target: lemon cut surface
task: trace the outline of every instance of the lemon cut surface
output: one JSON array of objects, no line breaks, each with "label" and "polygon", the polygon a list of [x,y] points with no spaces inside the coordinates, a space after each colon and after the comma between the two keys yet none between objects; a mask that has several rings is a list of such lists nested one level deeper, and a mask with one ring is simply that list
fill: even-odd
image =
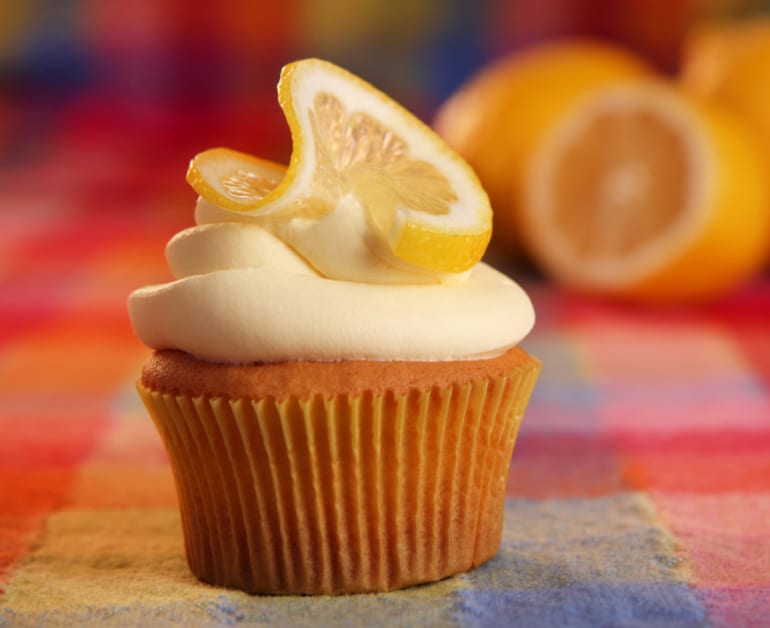
[{"label": "lemon cut surface", "polygon": [[431,129],[384,94],[361,79],[326,61],[307,59],[284,66],[278,85],[278,96],[292,135],[292,155],[285,174],[278,165],[226,149],[212,149],[195,157],[188,172],[188,181],[202,197],[224,208],[252,215],[315,219],[326,215],[346,205],[364,207],[371,231],[399,260],[435,272],[464,272],[481,259],[491,236],[492,220],[488,198],[471,168],[445,144]]},{"label": "lemon cut surface", "polygon": [[528,173],[523,229],[531,253],[543,269],[566,286],[636,300],[671,303],[716,299],[753,275],[764,261],[770,217],[766,211],[767,187],[762,174],[757,146],[732,116],[661,82],[639,82],[629,85],[602,89],[569,112],[540,145]]}]

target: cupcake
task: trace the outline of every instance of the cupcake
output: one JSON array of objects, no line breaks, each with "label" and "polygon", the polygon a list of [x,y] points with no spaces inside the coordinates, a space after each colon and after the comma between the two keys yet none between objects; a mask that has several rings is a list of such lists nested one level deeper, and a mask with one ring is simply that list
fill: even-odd
[{"label": "cupcake", "polygon": [[129,298],[129,312],[136,334],[153,350],[136,385],[166,447],[178,491],[186,554],[191,571],[204,582],[254,593],[325,594],[384,591],[436,580],[474,568],[496,554],[500,544],[507,471],[522,416],[541,364],[518,346],[535,322],[531,302],[517,283],[480,261],[492,225],[488,201],[471,170],[427,128],[374,88],[328,62],[310,59],[283,68],[278,94],[291,128],[295,148],[288,168],[226,149],[209,150],[192,160],[187,179],[198,193],[194,225],[173,237],[165,250],[174,281],[136,290]]}]

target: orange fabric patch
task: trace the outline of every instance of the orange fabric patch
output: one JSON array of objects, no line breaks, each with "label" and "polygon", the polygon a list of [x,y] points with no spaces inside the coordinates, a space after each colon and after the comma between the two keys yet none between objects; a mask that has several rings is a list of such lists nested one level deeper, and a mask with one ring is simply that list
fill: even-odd
[{"label": "orange fabric patch", "polygon": [[58,325],[44,330],[32,337],[8,346],[0,366],[0,393],[13,397],[45,390],[48,395],[65,393],[90,394],[111,394],[117,386],[127,381],[147,351],[131,333],[126,325],[108,325],[78,324],[77,320],[66,322],[60,321]]},{"label": "orange fabric patch", "polygon": [[0,468],[0,517],[4,520],[15,516],[42,513],[46,513],[60,508],[67,503],[73,481],[77,472],[75,468],[61,468],[41,467],[34,469]]},{"label": "orange fabric patch", "polygon": [[167,465],[154,467],[142,466],[123,466],[103,464],[87,464],[80,469],[69,504],[72,508],[97,509],[128,508],[174,508],[178,505],[172,472]]}]

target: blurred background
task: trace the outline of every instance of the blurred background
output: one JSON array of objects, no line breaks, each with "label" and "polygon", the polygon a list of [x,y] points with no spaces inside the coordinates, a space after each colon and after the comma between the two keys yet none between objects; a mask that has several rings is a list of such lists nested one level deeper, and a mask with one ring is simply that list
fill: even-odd
[{"label": "blurred background", "polygon": [[497,59],[538,42],[570,36],[590,36],[625,46],[665,75],[677,73],[681,42],[692,25],[708,19],[735,19],[770,12],[769,0],[421,0],[403,3],[386,0],[308,0],[200,2],[187,0],[0,0],[0,191],[4,199],[0,212],[10,211],[14,194],[67,192],[70,197],[90,198],[104,208],[112,199],[138,195],[190,194],[183,177],[190,156],[208,147],[222,145],[285,162],[291,149],[288,131],[274,94],[281,65],[304,56],[317,56],[336,62],[381,88],[429,124],[442,103],[476,71]]},{"label": "blurred background", "polygon": [[576,34],[595,36],[625,44],[665,71],[675,71],[681,38],[692,23],[707,17],[734,17],[766,11],[770,3],[763,0],[449,0],[421,0],[405,3],[382,0],[307,0],[202,2],[181,0],[1,0],[0,5],[0,168],[16,162],[61,158],[56,147],[66,146],[68,167],[77,168],[81,159],[123,159],[149,174],[170,164],[179,175],[192,153],[212,145],[227,145],[277,159],[287,159],[290,148],[287,131],[275,98],[275,84],[282,64],[306,56],[319,56],[343,65],[392,95],[425,120],[430,120],[439,104],[479,67],[506,53],[541,40]]},{"label": "blurred background", "polygon": [[[286,62],[313,55],[338,63],[382,89],[428,123],[468,78],[499,59],[566,36],[590,36],[624,47],[669,78],[681,73],[681,48],[693,26],[707,21],[770,17],[768,0],[0,0],[0,594],[20,561],[17,592],[47,609],[71,599],[78,617],[118,617],[128,591],[137,596],[151,589],[141,579],[116,587],[134,573],[123,559],[145,528],[142,508],[158,512],[174,504],[173,484],[156,433],[133,390],[140,363],[149,353],[130,328],[125,299],[138,286],[169,281],[162,250],[173,233],[192,224],[195,194],[184,181],[188,162],[198,151],[222,145],[285,162],[291,151],[289,133],[275,95],[280,69]],[[747,176],[723,198],[725,213],[715,240],[727,242],[727,252],[694,262],[696,279],[710,279],[738,260],[715,295],[752,273],[753,284],[715,304],[689,310],[642,308],[577,295],[541,280],[533,264],[515,268],[536,305],[538,323],[524,346],[545,365],[516,448],[508,495],[527,498],[519,505],[543,547],[541,561],[526,525],[523,558],[509,558],[526,567],[522,580],[495,580],[495,591],[526,611],[550,605],[586,615],[614,604],[620,621],[675,621],[714,625],[767,625],[770,573],[770,269],[743,255],[749,247],[735,233],[770,231],[770,203],[751,215],[741,201],[770,181],[770,19],[748,64],[739,59],[723,96],[758,124],[745,133],[766,139],[765,175]],[[476,624],[503,607],[484,591],[477,597],[456,598]],[[142,574],[156,566],[167,583],[169,557],[152,545],[137,554]],[[161,591],[156,603],[141,601],[142,619],[176,611]],[[88,602],[101,595],[121,602],[86,615]],[[536,89],[531,108],[539,111],[558,90]],[[215,607],[230,622],[240,611],[220,596]],[[662,282],[669,295],[694,282],[680,276]],[[572,64],[564,62],[548,75],[570,83]],[[717,610],[713,620],[692,601],[697,594]],[[736,48],[731,38],[716,54],[717,66]],[[770,260],[770,236],[751,245]],[[557,511],[536,501],[563,497]],[[518,115],[510,116],[514,130],[527,130]],[[738,164],[727,149],[718,163]],[[36,615],[43,624],[65,615]],[[502,144],[494,127],[490,142]],[[47,519],[61,509],[65,518]]]}]

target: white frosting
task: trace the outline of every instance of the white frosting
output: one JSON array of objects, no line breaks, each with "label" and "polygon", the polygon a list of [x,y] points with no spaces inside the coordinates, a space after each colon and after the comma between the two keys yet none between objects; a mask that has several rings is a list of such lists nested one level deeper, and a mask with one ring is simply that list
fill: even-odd
[{"label": "white frosting", "polygon": [[295,218],[291,220],[272,220],[268,217],[243,215],[220,208],[201,198],[197,201],[195,217],[197,224],[236,222],[240,225],[255,224],[274,231],[296,251],[316,267],[323,276],[357,282],[399,284],[435,283],[461,280],[465,274],[434,273],[415,266],[406,264],[391,254],[373,234],[368,224],[368,214],[363,206],[351,195],[342,198],[330,213],[318,219]]},{"label": "white frosting", "polygon": [[166,256],[172,274],[177,278],[209,273],[232,268],[270,267],[279,272],[295,273],[318,276],[317,272],[306,262],[268,231],[256,225],[223,222],[204,225],[183,230],[174,236],[166,246]]},{"label": "white frosting", "polygon": [[176,281],[138,289],[129,297],[129,312],[134,329],[145,344],[155,349],[176,348],[206,360],[239,363],[296,360],[442,360],[475,359],[496,356],[520,341],[534,325],[534,312],[529,298],[515,282],[481,262],[462,276],[432,275],[390,259],[372,243],[363,213],[350,202],[319,220],[297,219],[271,224],[217,208],[205,202],[198,202],[195,226],[176,235],[167,245],[167,257]]}]

